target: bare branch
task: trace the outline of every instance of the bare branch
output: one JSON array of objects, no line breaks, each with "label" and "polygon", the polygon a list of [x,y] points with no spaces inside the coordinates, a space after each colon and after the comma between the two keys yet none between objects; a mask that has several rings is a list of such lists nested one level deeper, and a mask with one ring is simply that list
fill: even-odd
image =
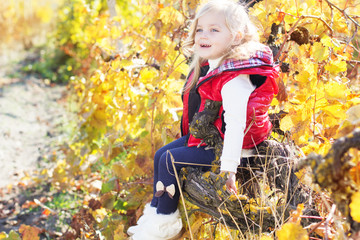
[{"label": "bare branch", "polygon": [[291,34],[296,28],[301,20],[307,18],[312,18],[317,19],[324,23],[324,24],[330,31],[332,36],[334,30],[330,27],[330,26],[325,20],[320,17],[311,15],[301,15],[298,20],[287,33],[284,38],[284,40],[277,54],[274,59],[275,61],[278,60],[278,59],[281,54],[282,50],[284,47],[288,39]]},{"label": "bare branch", "polygon": [[282,50],[284,47],[288,39],[291,34],[296,28],[298,24],[303,18],[303,16],[300,16],[298,20],[285,36],[282,45],[281,45],[277,54],[274,58],[275,63],[276,62],[281,54]]},{"label": "bare branch", "polygon": [[346,13],[345,10],[343,10],[338,7],[334,4],[329,1],[330,0],[325,0],[328,4],[330,7],[334,7],[335,8],[339,11],[347,18],[351,21],[357,26],[360,27],[360,24]]},{"label": "bare branch", "polygon": [[[332,28],[325,20],[320,17],[312,15],[304,15],[303,18],[312,18],[317,19],[323,22],[328,29],[330,30],[331,34],[332,34],[334,30]],[[333,22],[333,19],[332,20]]]},{"label": "bare branch", "polygon": [[353,34],[351,38],[347,41],[346,47],[344,48],[343,53],[345,53],[346,49],[350,44],[351,42],[355,37],[358,31],[358,27],[359,26],[355,25],[355,29]]}]

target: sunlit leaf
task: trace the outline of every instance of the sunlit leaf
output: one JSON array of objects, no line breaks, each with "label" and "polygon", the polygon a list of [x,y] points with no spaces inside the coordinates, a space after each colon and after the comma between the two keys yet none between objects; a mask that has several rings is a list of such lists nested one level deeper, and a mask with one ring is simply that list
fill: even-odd
[{"label": "sunlit leaf", "polygon": [[342,60],[336,60],[334,61],[330,61],[325,67],[326,70],[335,75],[341,72],[342,72],[346,71],[347,67],[346,62]]},{"label": "sunlit leaf", "polygon": [[357,192],[353,194],[351,198],[351,202],[349,206],[350,206],[351,212],[352,213],[350,213],[352,217],[355,221],[360,222],[360,192]]},{"label": "sunlit leaf", "polygon": [[347,98],[349,91],[346,85],[341,83],[331,81],[325,85],[325,95],[326,99],[332,100],[336,100],[344,102]]},{"label": "sunlit leaf", "polygon": [[288,115],[286,116],[285,117],[281,119],[280,124],[280,129],[284,131],[288,131],[291,130],[291,129],[294,125],[292,121],[291,116]]},{"label": "sunlit leaf", "polygon": [[[1,235],[0,239],[9,240],[21,240],[21,238],[18,233],[17,233],[13,230],[11,230],[7,236],[3,231],[0,235],[0,237]],[[6,237],[2,238],[1,237],[5,236]]]},{"label": "sunlit leaf", "polygon": [[113,164],[112,167],[114,173],[119,179],[124,180],[131,176],[132,174],[132,172],[123,164],[119,162],[117,162]]},{"label": "sunlit leaf", "polygon": [[306,230],[298,223],[285,223],[281,228],[280,230],[276,231],[276,234],[279,240],[290,240],[288,239],[297,240],[308,240],[309,238]]},{"label": "sunlit leaf", "polygon": [[39,228],[26,225],[22,224],[19,229],[19,231],[22,235],[22,240],[38,240],[40,239],[39,234],[42,231]]},{"label": "sunlit leaf", "polygon": [[321,43],[315,42],[317,43],[314,43],[312,51],[313,51],[313,56],[315,61],[320,62],[327,59],[329,55],[329,51],[327,47],[324,47]]},{"label": "sunlit leaf", "polygon": [[351,123],[355,125],[359,123],[360,121],[360,105],[356,105],[352,107],[347,110],[346,115],[347,113],[347,118]]},{"label": "sunlit leaf", "polygon": [[7,238],[7,234],[5,232],[1,232],[0,235],[0,239],[4,239]]}]

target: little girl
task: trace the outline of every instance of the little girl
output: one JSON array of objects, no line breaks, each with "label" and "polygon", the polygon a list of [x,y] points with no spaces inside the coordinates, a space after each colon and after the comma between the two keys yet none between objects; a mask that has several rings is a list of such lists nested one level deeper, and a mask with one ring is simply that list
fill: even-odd
[{"label": "little girl", "polygon": [[237,193],[235,182],[235,174],[241,159],[252,154],[255,147],[267,138],[272,128],[267,112],[273,97],[278,91],[275,79],[278,74],[278,67],[274,65],[271,50],[259,42],[257,30],[250,20],[244,7],[238,3],[228,0],[209,1],[201,7],[191,25],[189,36],[183,45],[186,54],[192,55],[193,59],[188,77],[183,90],[183,113],[181,127],[182,137],[159,149],[156,153],[154,159],[154,193],[151,203],[145,206],[143,216],[139,218],[137,225],[129,228],[128,233],[133,240],[156,239],[176,239],[182,230],[183,225],[177,207],[180,195],[171,161],[170,152],[175,160],[176,171],[193,163],[195,168],[198,164],[211,165],[215,158],[214,150],[207,147],[201,140],[194,137],[189,131],[189,126],[195,114],[203,111],[206,100],[218,101],[222,102],[217,118],[213,123],[223,139],[223,148],[220,160],[221,164],[220,171],[228,173],[228,179],[225,185],[230,192]]}]

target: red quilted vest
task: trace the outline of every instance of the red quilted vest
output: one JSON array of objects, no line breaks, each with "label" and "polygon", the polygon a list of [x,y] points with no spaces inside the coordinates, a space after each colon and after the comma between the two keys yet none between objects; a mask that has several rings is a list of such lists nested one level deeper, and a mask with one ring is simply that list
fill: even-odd
[{"label": "red quilted vest", "polygon": [[[242,149],[247,149],[252,148],[266,139],[270,133],[272,126],[269,120],[268,111],[271,102],[273,98],[278,92],[278,88],[275,79],[278,77],[279,67],[273,64],[271,50],[264,52],[259,52],[251,59],[243,61],[238,61],[226,60],[221,66],[210,72],[205,77],[200,77],[197,83],[196,88],[200,96],[200,107],[198,112],[201,112],[204,108],[205,101],[208,99],[216,101],[222,101],[221,92],[222,87],[228,82],[240,74],[257,75],[267,76],[265,82],[259,87],[254,90],[250,95],[247,107],[247,114],[245,134]],[[183,104],[182,133],[184,135],[189,134],[189,113],[188,98],[189,90],[183,95]],[[222,137],[224,137],[223,128],[223,118],[221,117],[223,113],[223,108],[221,107],[218,118],[214,122]],[[197,146],[202,140],[190,135],[188,142],[188,146]],[[190,82],[192,75],[191,73],[187,82]]]}]

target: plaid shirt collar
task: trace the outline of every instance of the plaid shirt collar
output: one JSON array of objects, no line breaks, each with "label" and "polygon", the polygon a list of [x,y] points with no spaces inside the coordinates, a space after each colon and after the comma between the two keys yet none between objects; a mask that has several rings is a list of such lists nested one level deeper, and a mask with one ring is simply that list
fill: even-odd
[{"label": "plaid shirt collar", "polygon": [[244,60],[240,60],[228,59],[223,62],[218,68],[216,68],[210,72],[204,77],[206,78],[218,74],[225,71],[237,71],[237,70],[253,68],[263,66],[272,66],[274,65],[273,60],[273,56],[271,51],[270,48],[266,47],[264,51],[257,51],[251,58]]}]

